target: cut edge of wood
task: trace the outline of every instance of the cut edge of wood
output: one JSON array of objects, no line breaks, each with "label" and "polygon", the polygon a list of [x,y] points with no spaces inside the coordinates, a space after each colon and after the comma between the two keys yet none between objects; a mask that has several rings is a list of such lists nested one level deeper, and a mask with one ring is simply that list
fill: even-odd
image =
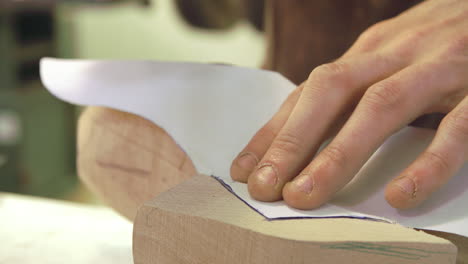
[{"label": "cut edge of wood", "polygon": [[[295,255],[300,262],[300,255],[305,259],[313,257],[317,260],[327,255],[338,253],[344,256],[360,256],[372,259],[371,263],[377,260],[383,260],[390,251],[398,252],[389,254],[403,262],[417,259],[421,263],[455,263],[458,248],[448,240],[396,224],[349,218],[267,220],[231,193],[214,178],[200,174],[190,179],[144,204],[138,211],[134,227],[134,255],[135,263],[155,263],[148,260],[157,258],[164,261],[158,263],[173,263],[165,261],[175,261],[174,263],[203,263],[187,261],[188,256],[201,261],[217,261],[208,263],[221,263],[219,258],[230,256],[232,251],[239,256],[249,255],[242,263],[277,263],[288,252]],[[196,240],[202,240],[214,247],[212,252],[204,252],[206,260],[202,255]],[[163,253],[173,247],[184,248],[184,252],[173,252],[176,257]],[[275,249],[275,258],[265,255],[268,249]],[[267,259],[271,262],[258,262],[260,257]],[[221,249],[223,245],[231,249],[231,252]],[[240,241],[244,241],[232,248],[233,244]],[[239,262],[227,262],[223,259],[224,263],[241,263]],[[315,255],[307,253],[313,251]]]}]

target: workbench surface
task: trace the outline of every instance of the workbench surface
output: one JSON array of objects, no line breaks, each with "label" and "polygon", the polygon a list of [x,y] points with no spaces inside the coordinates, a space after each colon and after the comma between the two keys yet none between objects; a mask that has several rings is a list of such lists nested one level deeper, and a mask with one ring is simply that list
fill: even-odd
[{"label": "workbench surface", "polygon": [[132,224],[109,209],[103,207],[93,206],[4,193],[0,193],[0,263],[47,263],[52,264],[59,263],[80,264],[84,263],[97,264],[111,263],[116,264],[127,264],[132,263]]}]

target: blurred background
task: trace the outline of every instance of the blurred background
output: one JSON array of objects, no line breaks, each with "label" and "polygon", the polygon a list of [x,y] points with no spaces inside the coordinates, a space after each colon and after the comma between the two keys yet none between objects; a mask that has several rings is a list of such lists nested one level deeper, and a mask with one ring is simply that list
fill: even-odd
[{"label": "blurred background", "polygon": [[237,0],[90,0],[83,1],[32,0],[0,0],[0,192],[11,192],[77,201],[100,203],[78,180],[75,165],[75,147],[76,121],[81,108],[61,102],[48,93],[42,85],[39,76],[39,59],[48,56],[67,58],[108,59],[130,59],[224,63],[250,67],[260,67],[265,53],[265,42],[263,34],[263,1]]}]

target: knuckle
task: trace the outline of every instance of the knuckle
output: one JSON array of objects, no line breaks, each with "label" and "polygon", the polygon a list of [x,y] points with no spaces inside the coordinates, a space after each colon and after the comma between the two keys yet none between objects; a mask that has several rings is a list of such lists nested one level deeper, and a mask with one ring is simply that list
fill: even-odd
[{"label": "knuckle", "polygon": [[441,125],[447,128],[450,132],[448,133],[453,133],[457,136],[461,136],[463,138],[468,138],[468,108],[464,108],[464,109],[455,110],[455,111],[449,114],[442,120],[442,124]]},{"label": "knuckle", "polygon": [[302,142],[295,136],[289,133],[280,133],[275,139],[271,147],[274,153],[282,153],[293,154],[298,154],[301,152],[302,146]]},{"label": "knuckle", "polygon": [[411,57],[418,52],[417,46],[424,40],[426,35],[430,33],[429,28],[417,28],[415,29],[411,29],[405,32],[402,36],[398,38],[392,46],[391,44],[391,54],[396,57],[400,58],[405,57]]},{"label": "knuckle", "polygon": [[395,45],[391,45],[390,47],[385,48],[385,51],[393,57],[398,58],[412,58],[414,55],[415,50],[412,48],[414,47],[413,45],[409,45],[405,42],[406,43],[399,43]]},{"label": "knuckle", "polygon": [[377,113],[382,112],[395,111],[403,103],[404,97],[402,94],[401,87],[396,81],[392,80],[385,80],[375,85],[368,90],[365,95],[363,99],[367,107],[368,107],[373,111]]},{"label": "knuckle", "polygon": [[447,45],[445,50],[444,55],[456,55],[461,53],[462,55],[464,54],[468,54],[468,34],[464,34],[450,39]]},{"label": "knuckle", "polygon": [[363,32],[359,37],[357,41],[358,44],[359,42],[359,46],[362,51],[368,51],[373,49],[376,48],[379,43],[383,38],[384,34],[384,28],[385,24],[384,22],[380,22],[373,25]]},{"label": "knuckle", "polygon": [[434,165],[441,169],[446,171],[449,170],[450,166],[447,158],[443,156],[443,155],[436,152],[431,151],[427,151],[425,152],[424,153],[425,158],[426,157],[430,164]]},{"label": "knuckle", "polygon": [[405,36],[404,39],[405,39],[407,44],[412,44],[412,43],[420,41],[422,39],[430,33],[431,33],[431,27],[422,27],[420,28],[416,28],[409,30],[408,31]]},{"label": "knuckle", "polygon": [[342,147],[330,145],[329,146],[322,150],[320,154],[322,158],[324,158],[326,162],[331,163],[339,167],[343,168],[346,166],[348,159],[347,155],[343,149]]},{"label": "knuckle", "polygon": [[310,87],[314,89],[327,89],[327,90],[331,88],[338,89],[345,87],[348,80],[347,76],[349,71],[349,65],[343,62],[337,61],[330,63],[321,65],[315,68],[310,74],[307,82]]}]

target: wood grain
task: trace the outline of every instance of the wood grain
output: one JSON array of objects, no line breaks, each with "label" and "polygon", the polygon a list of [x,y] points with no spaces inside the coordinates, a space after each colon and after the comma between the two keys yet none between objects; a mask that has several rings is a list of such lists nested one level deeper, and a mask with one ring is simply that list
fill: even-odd
[{"label": "wood grain", "polygon": [[196,171],[191,161],[168,134],[164,130],[145,119],[132,114],[101,107],[88,107],[80,117],[78,128],[78,154],[77,161],[79,176],[86,185],[103,200],[123,215],[133,221],[137,208],[146,201],[163,192],[194,175]]},{"label": "wood grain", "polygon": [[447,240],[398,225],[365,220],[349,219],[308,219],[268,221],[230,193],[214,179],[208,176],[199,175],[160,195],[153,200],[146,203],[139,209],[134,225],[133,250],[135,264],[159,263],[164,264],[254,263],[258,264],[295,263],[456,263],[457,247]]}]

